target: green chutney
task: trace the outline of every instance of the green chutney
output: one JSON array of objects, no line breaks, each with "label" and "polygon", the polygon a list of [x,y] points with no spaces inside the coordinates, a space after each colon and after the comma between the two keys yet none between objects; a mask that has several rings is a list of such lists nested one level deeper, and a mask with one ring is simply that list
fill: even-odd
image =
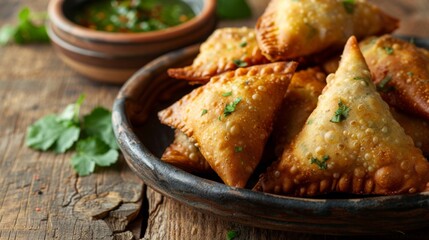
[{"label": "green chutney", "polygon": [[99,0],[95,1],[88,1],[81,6],[75,13],[72,19],[75,23],[88,28],[101,31],[130,33],[135,32],[142,32],[155,31],[167,28],[181,24],[195,17],[195,13],[189,5],[180,0]]}]

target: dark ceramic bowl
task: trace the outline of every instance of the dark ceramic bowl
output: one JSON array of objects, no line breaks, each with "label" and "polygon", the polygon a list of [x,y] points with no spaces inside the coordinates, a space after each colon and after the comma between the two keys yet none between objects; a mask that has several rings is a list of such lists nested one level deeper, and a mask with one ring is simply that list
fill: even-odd
[{"label": "dark ceramic bowl", "polygon": [[189,4],[197,15],[194,18],[180,25],[161,30],[148,32],[136,33],[116,33],[106,32],[89,29],[74,23],[70,19],[73,12],[78,10],[80,5],[90,0],[53,0],[49,2],[48,11],[50,22],[48,26],[48,33],[52,41],[53,45],[59,56],[68,66],[91,79],[104,82],[117,83],[123,83],[136,71],[148,62],[165,53],[177,49],[199,42],[207,38],[216,26],[216,0],[186,0],[185,2]]},{"label": "dark ceramic bowl", "polygon": [[[159,158],[166,147],[173,141],[173,130],[161,124],[157,118],[157,111],[163,109],[188,92],[190,88],[180,81],[168,78],[165,71],[171,67],[178,67],[191,62],[198,52],[198,46],[192,46],[163,56],[148,64],[131,77],[121,90],[113,106],[113,122],[115,133],[121,149],[129,165],[142,180],[149,186],[164,195],[201,210],[215,214],[226,219],[257,227],[289,231],[295,231],[311,233],[344,235],[373,234],[397,234],[429,226],[429,193],[424,193],[409,195],[362,197],[333,195],[326,199],[299,198],[280,196],[227,186],[217,181],[193,175],[163,162]],[[429,41],[416,39],[416,43],[429,48]]]}]

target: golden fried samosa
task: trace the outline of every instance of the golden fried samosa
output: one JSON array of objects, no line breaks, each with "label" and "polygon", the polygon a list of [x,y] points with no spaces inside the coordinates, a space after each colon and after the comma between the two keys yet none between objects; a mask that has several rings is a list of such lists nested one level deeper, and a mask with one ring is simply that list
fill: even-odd
[{"label": "golden fried samosa", "polygon": [[336,192],[359,194],[378,194],[383,195],[409,193],[413,193],[427,190],[429,178],[429,164],[419,149],[415,147],[411,138],[405,134],[403,129],[393,118],[388,106],[381,98],[371,80],[370,72],[360,51],[356,39],[352,36],[345,47],[339,68],[336,73],[327,77],[327,85],[319,99],[318,105],[312,113],[303,129],[285,150],[281,158],[269,168],[266,173],[262,175],[255,189],[276,193],[297,196],[312,196],[325,193]]},{"label": "golden fried samosa", "polygon": [[308,117],[317,105],[318,98],[326,84],[325,81],[326,75],[318,68],[310,68],[308,69],[299,71],[295,73],[288,88],[283,104],[279,111],[273,128],[273,132],[275,144],[275,152],[276,156],[280,156],[282,154],[284,146],[288,143],[300,132]]},{"label": "golden fried samosa", "polygon": [[267,139],[271,131],[275,115],[282,102],[297,64],[293,62],[279,62],[275,63],[242,68],[211,78],[210,82],[196,89],[169,107],[161,111],[158,115],[162,123],[180,130],[195,141],[200,151],[211,167],[228,186],[243,187],[259,162]]},{"label": "golden fried samosa", "polygon": [[301,0],[297,1],[289,0],[272,0],[267,7],[262,15],[258,20],[256,27],[257,40],[264,55],[269,59],[273,61],[294,59],[298,57],[306,56],[320,52],[329,48],[335,48],[342,47],[349,37],[354,34],[358,39],[373,35],[380,35],[386,33],[390,33],[398,27],[398,21],[382,12],[379,8],[369,3],[365,0],[348,1],[330,0]]},{"label": "golden fried samosa", "polygon": [[241,28],[224,28],[216,30],[201,46],[199,55],[194,60],[191,66],[187,66],[182,68],[173,68],[168,70],[169,76],[178,79],[182,79],[190,81],[192,83],[207,83],[211,77],[227,71],[236,69],[240,67],[246,67],[269,62],[262,54],[257,44],[254,29],[243,27]]},{"label": "golden fried samosa", "polygon": [[166,148],[161,158],[164,161],[182,169],[189,172],[196,173],[207,173],[211,171],[210,166],[200,152],[194,141],[190,140],[182,131],[175,129],[175,137],[173,142],[170,146]]},{"label": "golden fried samosa", "polygon": [[369,38],[359,44],[373,76],[373,80],[376,84],[377,88],[384,100],[394,107],[419,116],[429,121],[429,57],[425,52],[426,50],[418,48],[413,44],[406,41],[395,38],[389,35],[385,35],[378,38]]},{"label": "golden fried samosa", "polygon": [[429,157],[429,122],[421,118],[415,116],[411,116],[399,110],[394,110],[396,109],[391,108],[392,115],[399,124],[403,127],[406,134],[410,136],[413,140],[415,146],[421,149],[425,157]]}]

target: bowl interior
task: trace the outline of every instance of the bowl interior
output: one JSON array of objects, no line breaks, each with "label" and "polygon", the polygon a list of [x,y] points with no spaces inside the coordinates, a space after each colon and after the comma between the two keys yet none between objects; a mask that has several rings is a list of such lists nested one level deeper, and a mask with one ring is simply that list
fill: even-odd
[{"label": "bowl interior", "polygon": [[[168,78],[166,70],[172,67],[178,67],[189,64],[198,52],[198,46],[193,46],[167,54],[153,61],[141,69],[128,80],[121,90],[114,104],[113,111],[113,125],[121,149],[129,165],[146,184],[164,195],[175,199],[198,209],[209,212],[228,219],[249,225],[273,229],[313,233],[334,234],[390,234],[400,231],[407,231],[424,227],[429,225],[429,193],[423,193],[411,195],[381,196],[364,196],[332,195],[322,198],[299,198],[280,196],[231,187],[222,184],[217,177],[197,176],[183,171],[171,165],[162,162],[159,158],[167,146],[173,141],[173,130],[167,126],[162,125],[157,118],[157,111],[166,107],[184,95],[192,89],[183,82]],[[427,41],[417,40],[416,43],[421,42],[427,45]],[[253,182],[257,177],[257,172],[253,177]]]},{"label": "bowl interior", "polygon": [[[65,16],[68,20],[72,21],[73,17],[76,13],[76,12],[80,10],[82,6],[89,2],[91,2],[91,0],[65,0],[62,7],[62,10]],[[195,14],[196,15],[200,14],[202,11],[204,7],[204,1],[198,0],[181,0],[191,7]]]},{"label": "bowl interior", "polygon": [[[76,12],[81,10],[82,5],[83,5],[91,0],[59,0],[57,1],[51,1],[48,8],[48,12],[50,20],[58,30],[73,36],[75,38],[80,38],[86,41],[103,43],[105,42],[121,44],[129,44],[143,42],[159,42],[165,40],[171,40],[179,37],[182,38],[188,35],[198,35],[199,29],[205,29],[210,25],[214,27],[215,18],[216,0],[182,0],[192,8],[195,12],[195,17],[181,24],[163,29],[154,31],[129,33],[99,31],[84,27],[72,21],[73,16]],[[205,30],[201,30],[201,35],[205,35],[207,31]]]}]

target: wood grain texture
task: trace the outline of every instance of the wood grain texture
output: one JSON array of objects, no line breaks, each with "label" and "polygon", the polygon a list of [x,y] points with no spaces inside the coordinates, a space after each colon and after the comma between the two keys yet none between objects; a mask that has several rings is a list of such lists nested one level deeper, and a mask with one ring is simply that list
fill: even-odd
[{"label": "wood grain texture", "polygon": [[[43,153],[31,150],[25,146],[24,140],[27,126],[48,113],[60,112],[68,104],[75,101],[82,92],[87,96],[81,112],[86,115],[93,107],[100,105],[109,109],[120,87],[96,84],[78,75],[64,65],[57,57],[49,44],[21,46],[13,45],[0,48],[0,110],[1,114],[0,125],[0,239],[112,239],[132,235],[140,236],[141,225],[134,226],[133,229],[124,227],[139,213],[143,198],[143,184],[129,169],[122,158],[114,167],[107,169],[97,169],[95,174],[81,178],[76,175],[69,164],[71,153],[57,155],[53,153]],[[119,203],[112,211],[108,211],[102,218],[96,219],[81,214],[74,209],[74,204],[84,197],[90,195],[97,197],[106,192],[116,192]],[[16,14],[23,5],[27,6],[35,11],[45,11],[48,1],[25,1],[5,0],[0,10],[0,25],[16,22]]]},{"label": "wood grain texture", "polygon": [[[152,239],[225,239],[228,230],[236,230],[240,232],[238,239],[299,239],[424,239],[427,235],[427,231],[391,237],[342,237],[285,232],[254,228],[231,222],[196,210],[172,200],[144,187],[142,183],[130,170],[122,159],[113,167],[106,169],[97,169],[95,174],[81,178],[74,173],[69,164],[71,153],[58,155],[51,153],[42,153],[26,148],[24,141],[27,126],[46,114],[60,111],[68,104],[76,100],[82,92],[87,96],[81,112],[86,113],[99,104],[109,109],[120,87],[94,83],[78,75],[63,64],[55,54],[51,46],[46,45],[33,45],[0,47],[0,233],[0,239],[131,239],[135,238]],[[386,12],[401,19],[401,26],[397,33],[429,37],[427,12],[429,11],[429,0],[370,0],[383,7]],[[75,210],[75,204],[85,196],[103,197],[106,192],[115,192],[120,203],[101,217],[92,217]],[[35,11],[45,11],[49,0],[2,0],[0,10],[0,25],[16,22],[16,15],[21,7],[26,6]],[[253,26],[255,17],[261,14],[268,0],[249,0],[254,10],[255,16],[253,20],[222,22],[220,26]]]}]

